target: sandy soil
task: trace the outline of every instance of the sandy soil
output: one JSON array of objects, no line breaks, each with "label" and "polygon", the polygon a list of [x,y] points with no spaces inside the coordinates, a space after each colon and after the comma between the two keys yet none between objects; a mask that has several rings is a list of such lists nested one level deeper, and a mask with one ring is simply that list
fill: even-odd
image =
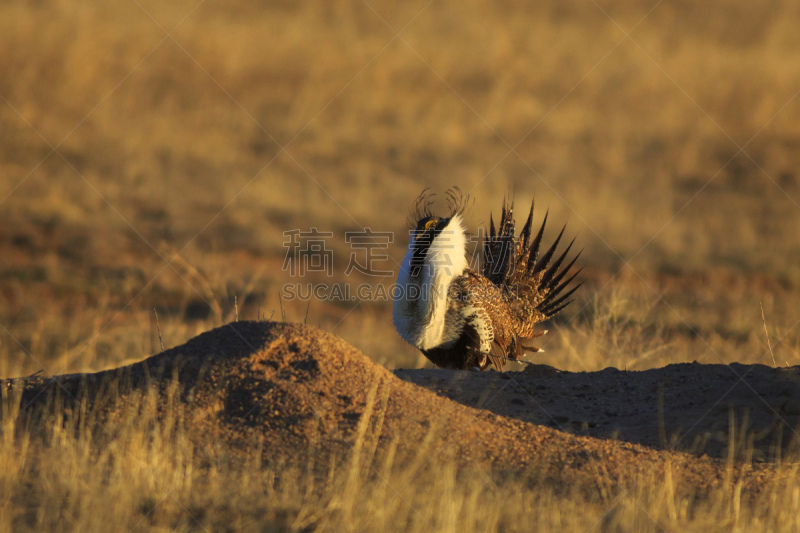
[{"label": "sandy soil", "polygon": [[708,365],[685,363],[644,371],[621,371],[611,367],[599,372],[566,373],[545,365],[531,365],[521,372],[451,372],[440,370],[397,370],[394,375],[466,405],[478,406],[502,416],[550,427],[573,434],[620,440],[656,448],[678,450],[724,458],[731,452],[737,456],[752,451],[754,461],[774,460],[795,447],[800,437],[800,367],[772,368],[762,365]]},{"label": "sandy soil", "polygon": [[[592,373],[567,373],[539,365],[516,373],[398,370],[393,374],[338,337],[309,326],[268,322],[236,322],[200,335],[189,342],[128,367],[92,374],[6,380],[5,389],[22,391],[22,411],[31,421],[55,408],[77,413],[82,399],[107,429],[148,394],[154,394],[162,411],[179,412],[200,453],[211,453],[221,445],[243,452],[253,446],[263,446],[264,465],[304,465],[312,454],[321,471],[354,450],[380,459],[391,449],[397,465],[418,468],[453,459],[464,467],[486,465],[495,472],[520,475],[570,490],[576,487],[595,492],[599,484],[626,486],[669,467],[677,479],[701,491],[732,475],[754,490],[774,468],[768,461],[789,441],[798,416],[800,369],[684,364],[643,372],[623,372],[613,369]],[[754,461],[725,461],[716,457],[747,449],[748,437],[755,442]],[[729,419],[737,424],[733,448],[726,449]],[[680,449],[693,447],[706,453],[700,456],[664,449],[670,446]]]}]

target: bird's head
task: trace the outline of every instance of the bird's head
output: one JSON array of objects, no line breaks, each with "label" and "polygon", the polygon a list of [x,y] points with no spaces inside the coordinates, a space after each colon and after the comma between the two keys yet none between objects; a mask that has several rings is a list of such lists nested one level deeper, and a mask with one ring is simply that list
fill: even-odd
[{"label": "bird's head", "polygon": [[433,196],[426,191],[417,199],[410,219],[411,235],[407,257],[408,262],[407,267],[410,278],[416,278],[423,274],[427,266],[429,270],[427,275],[431,277],[442,272],[455,276],[460,275],[466,267],[466,236],[461,216],[467,204],[468,197],[456,188],[447,193],[448,213],[443,217],[432,214]]},{"label": "bird's head", "polygon": [[433,266],[437,258],[433,257],[435,251],[442,251],[453,247],[448,245],[457,230],[463,234],[460,219],[453,220],[453,216],[445,218],[429,215],[420,219],[411,233],[411,239],[409,244],[411,275],[415,277],[420,274],[430,253],[429,265]]}]

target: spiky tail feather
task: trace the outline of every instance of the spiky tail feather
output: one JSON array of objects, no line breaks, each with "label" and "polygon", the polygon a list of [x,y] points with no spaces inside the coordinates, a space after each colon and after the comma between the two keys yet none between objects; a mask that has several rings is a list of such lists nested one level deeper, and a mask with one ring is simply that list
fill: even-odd
[{"label": "spiky tail feather", "polygon": [[531,242],[531,234],[534,206],[532,201],[530,212],[518,238],[516,237],[513,216],[513,201],[508,204],[504,201],[499,225],[496,230],[491,214],[488,239],[484,242],[483,275],[498,287],[505,288],[527,286],[526,294],[519,295],[520,299],[528,300],[541,315],[542,319],[554,316],[572,302],[569,298],[580,286],[583,282],[570,289],[563,296],[558,297],[570,284],[581,271],[582,267],[564,280],[581,254],[582,250],[562,269],[562,265],[570,252],[575,240],[574,238],[560,255],[553,260],[565,230],[566,224],[561,230],[553,243],[540,258],[539,253],[549,212],[546,213],[538,232]]}]

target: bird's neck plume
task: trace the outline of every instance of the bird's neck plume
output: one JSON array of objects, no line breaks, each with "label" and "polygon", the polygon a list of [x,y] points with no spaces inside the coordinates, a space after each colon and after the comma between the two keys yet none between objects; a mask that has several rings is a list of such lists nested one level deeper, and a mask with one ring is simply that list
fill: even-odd
[{"label": "bird's neck plume", "polygon": [[399,333],[408,342],[423,350],[446,342],[445,320],[448,304],[448,292],[452,280],[463,273],[467,266],[466,251],[466,238],[460,215],[455,215],[444,229],[434,237],[421,264],[414,264],[414,243],[412,242],[403,260],[398,278],[398,292],[394,305],[394,321]]}]

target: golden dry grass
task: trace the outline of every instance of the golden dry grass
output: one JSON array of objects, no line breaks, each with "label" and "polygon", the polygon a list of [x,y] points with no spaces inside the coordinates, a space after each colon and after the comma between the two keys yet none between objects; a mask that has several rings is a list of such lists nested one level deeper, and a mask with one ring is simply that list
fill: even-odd
[{"label": "golden dry grass", "polygon": [[709,492],[696,492],[682,483],[680,466],[667,464],[665,469],[646,469],[630,486],[622,489],[604,475],[602,461],[586,463],[595,470],[597,487],[590,498],[584,490],[534,481],[530,473],[549,468],[534,459],[520,479],[478,467],[466,470],[447,460],[436,461],[436,468],[429,468],[431,458],[424,453],[409,465],[395,460],[393,443],[388,453],[376,456],[371,446],[357,444],[364,439],[373,403],[365,410],[352,453],[339,463],[331,461],[323,478],[313,474],[315,455],[312,450],[306,467],[274,468],[261,465],[263,446],[256,441],[244,458],[221,445],[210,453],[197,450],[187,432],[190,415],[179,401],[166,414],[158,412],[155,395],[143,395],[126,407],[113,425],[100,425],[87,404],[70,414],[57,414],[31,423],[27,417],[18,417],[21,397],[4,393],[0,450],[0,527],[4,531],[497,531],[565,530],[580,531],[793,531],[800,527],[800,489],[796,484],[797,463],[786,463],[769,471],[775,477],[763,481],[758,491],[748,491],[730,475]]},{"label": "golden dry grass", "polygon": [[[390,284],[392,279],[344,278],[347,255],[343,232],[367,226],[400,234],[388,251],[395,262],[403,255],[406,210],[421,189],[459,186],[476,197],[468,224],[474,232],[512,187],[523,205],[535,194],[538,207],[579,234],[590,282],[574,306],[552,325],[543,362],[567,369],[648,368],[681,361],[771,363],[758,305],[762,302],[777,364],[800,365],[800,249],[795,236],[800,223],[800,133],[799,7],[790,2],[538,2],[326,2],[94,2],[13,0],[0,4],[0,338],[0,376],[109,368],[160,350],[152,308],[157,308],[164,345],[169,347],[233,318],[235,296],[241,317],[285,316],[333,330],[386,366],[419,366],[425,361],[394,334],[388,302],[279,302],[280,287],[294,281],[282,269],[285,229],[317,227],[334,232],[335,280]],[[605,507],[515,486],[513,502],[478,477],[464,482],[442,474],[416,483],[393,501],[369,480],[359,481],[370,498],[347,495],[350,515],[340,514],[336,483],[308,502],[288,482],[277,491],[267,477],[241,482],[247,472],[192,468],[190,453],[176,436],[154,449],[149,431],[129,420],[136,460],[81,437],[61,436],[49,443],[3,441],[3,503],[25,527],[90,529],[109,523],[138,527],[197,528],[181,508],[213,508],[201,523],[222,524],[243,507],[275,509],[262,523],[303,524],[302,513],[321,512],[329,530],[381,508],[377,523],[429,529],[411,509],[421,508],[437,530],[525,530],[533,519],[545,529],[596,525]],[[651,528],[647,513],[669,528],[797,529],[798,489],[777,487],[767,503],[747,503],[732,486],[691,510],[658,483],[643,485],[642,494],[621,495],[614,514],[631,530]],[[431,501],[450,501],[465,513],[431,509]],[[147,514],[148,502],[159,502],[157,519]]]},{"label": "golden dry grass", "polygon": [[[334,3],[323,9],[303,3],[139,5],[6,2],[2,7],[0,88],[2,219],[4,326],[24,347],[7,344],[6,371],[32,372],[71,351],[75,368],[95,368],[98,357],[112,363],[152,351],[152,307],[158,307],[170,346],[232,315],[233,297],[239,294],[243,316],[279,312],[279,287],[293,280],[281,270],[285,229],[317,227],[334,232],[335,278],[341,282],[349,250],[342,232],[365,226],[398,233],[384,268],[392,269],[403,254],[406,208],[425,185],[440,191],[457,184],[477,198],[468,223],[474,232],[511,187],[522,204],[532,197],[580,234],[596,290],[619,274],[646,298],[664,297],[654,311],[682,330],[696,331],[715,348],[700,345],[690,358],[729,357],[746,340],[756,352],[758,302],[764,300],[768,324],[781,332],[793,332],[800,254],[791,237],[799,223],[796,133],[800,71],[795,66],[797,9],[790,4],[652,5],[642,2],[565,6],[555,3],[493,5]],[[416,357],[388,328],[388,304],[330,305],[314,301],[308,320],[334,329],[384,363],[412,364]],[[305,318],[306,301],[288,308],[291,319]],[[699,24],[713,12],[715,24]]]}]

